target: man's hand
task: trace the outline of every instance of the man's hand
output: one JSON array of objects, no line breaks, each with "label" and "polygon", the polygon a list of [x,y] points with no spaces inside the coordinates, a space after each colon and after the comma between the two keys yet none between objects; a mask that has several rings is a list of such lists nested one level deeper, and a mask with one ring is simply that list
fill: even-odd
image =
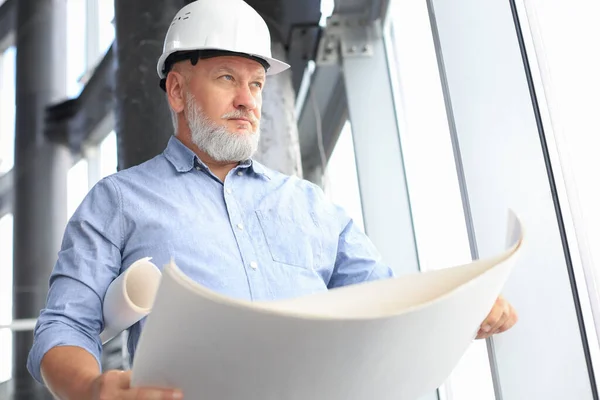
[{"label": "man's hand", "polygon": [[158,388],[130,388],[131,376],[131,371],[122,371],[112,370],[104,373],[94,380],[91,387],[92,399],[97,400],[109,399],[120,400],[175,400],[183,399],[183,394],[178,390]]},{"label": "man's hand", "polygon": [[491,311],[481,325],[481,326],[476,339],[485,339],[495,334],[504,332],[514,326],[518,320],[517,314],[513,307],[501,296],[499,296],[494,305]]}]

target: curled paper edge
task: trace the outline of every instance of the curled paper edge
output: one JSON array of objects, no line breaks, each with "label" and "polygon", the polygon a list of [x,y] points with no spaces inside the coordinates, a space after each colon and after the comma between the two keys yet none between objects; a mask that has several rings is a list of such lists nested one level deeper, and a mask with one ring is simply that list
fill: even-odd
[{"label": "curled paper edge", "polygon": [[150,313],[162,275],[157,266],[150,261],[150,256],[136,261],[113,281],[108,288],[103,303],[103,310],[104,328],[100,336],[100,341],[104,344],[145,317]]}]

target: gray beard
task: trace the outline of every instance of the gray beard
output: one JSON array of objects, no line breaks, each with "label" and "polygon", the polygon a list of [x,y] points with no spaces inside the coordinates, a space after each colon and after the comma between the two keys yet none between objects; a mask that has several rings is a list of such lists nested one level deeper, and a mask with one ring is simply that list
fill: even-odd
[{"label": "gray beard", "polygon": [[[215,161],[220,162],[240,162],[251,158],[257,150],[260,136],[260,126],[258,125],[255,133],[245,134],[240,134],[228,131],[226,127],[215,123],[208,118],[197,104],[194,96],[188,93],[186,96],[186,117],[191,133],[191,138],[193,143]],[[248,117],[248,114],[241,111],[234,111],[223,116],[224,119],[231,118],[235,118]]]}]

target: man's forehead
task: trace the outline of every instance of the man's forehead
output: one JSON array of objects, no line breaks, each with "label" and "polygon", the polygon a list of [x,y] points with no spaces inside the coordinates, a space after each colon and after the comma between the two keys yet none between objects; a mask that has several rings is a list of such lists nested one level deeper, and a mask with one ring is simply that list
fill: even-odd
[{"label": "man's forehead", "polygon": [[232,72],[240,72],[245,71],[254,75],[265,77],[266,73],[264,67],[259,62],[240,56],[221,56],[205,59],[205,60],[212,70],[226,70]]}]

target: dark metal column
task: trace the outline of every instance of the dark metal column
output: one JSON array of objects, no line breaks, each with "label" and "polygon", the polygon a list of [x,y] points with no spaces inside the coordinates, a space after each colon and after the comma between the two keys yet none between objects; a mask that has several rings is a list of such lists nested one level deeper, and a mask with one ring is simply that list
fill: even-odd
[{"label": "dark metal column", "polygon": [[162,51],[164,38],[172,19],[179,9],[189,2],[184,0],[154,1],[142,0],[115,0],[116,37],[114,45],[117,66],[115,90],[116,94],[116,129],[118,140],[118,159],[119,169],[123,169],[142,163],[163,151],[169,138],[173,134],[173,130],[165,94],[158,86],[159,80],[156,70],[156,62]]},{"label": "dark metal column", "polygon": [[[19,0],[17,4],[16,65],[16,124],[14,185],[15,189],[14,222],[14,319],[33,318],[38,316],[45,303],[48,285],[48,278],[56,259],[67,218],[66,199],[66,178],[71,159],[68,151],[65,147],[47,142],[44,135],[44,108],[66,96],[66,2],[62,0]],[[50,398],[44,389],[35,383],[26,369],[26,360],[32,344],[32,332],[15,333],[13,374],[14,384],[14,399],[33,399]]]}]

